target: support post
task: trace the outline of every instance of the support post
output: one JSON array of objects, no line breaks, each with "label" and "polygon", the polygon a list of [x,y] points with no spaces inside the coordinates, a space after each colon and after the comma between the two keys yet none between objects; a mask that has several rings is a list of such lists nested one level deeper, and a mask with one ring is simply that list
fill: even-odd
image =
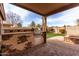
[{"label": "support post", "polygon": [[46,42],[46,31],[47,23],[46,16],[42,16],[42,33],[44,41],[45,44]]},{"label": "support post", "polygon": [[2,22],[2,18],[0,14],[0,57],[2,54],[2,23],[1,25]]},{"label": "support post", "polygon": [[0,6],[0,57],[2,54],[2,48],[3,50],[2,46],[3,48],[2,43],[2,20],[5,20],[6,19],[5,14],[3,3],[1,3]]}]

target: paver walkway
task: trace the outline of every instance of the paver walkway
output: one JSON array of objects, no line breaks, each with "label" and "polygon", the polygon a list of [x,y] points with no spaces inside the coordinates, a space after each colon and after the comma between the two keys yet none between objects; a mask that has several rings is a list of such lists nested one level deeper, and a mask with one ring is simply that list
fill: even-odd
[{"label": "paver walkway", "polygon": [[19,53],[16,53],[12,55],[17,55],[30,56],[79,56],[79,45],[69,44],[65,43],[62,41],[52,40],[48,40],[46,44],[43,44],[31,49],[27,50],[28,51],[25,50]]},{"label": "paver walkway", "polygon": [[64,41],[64,36],[56,36],[54,37],[49,38],[46,40],[55,40],[60,41]]}]

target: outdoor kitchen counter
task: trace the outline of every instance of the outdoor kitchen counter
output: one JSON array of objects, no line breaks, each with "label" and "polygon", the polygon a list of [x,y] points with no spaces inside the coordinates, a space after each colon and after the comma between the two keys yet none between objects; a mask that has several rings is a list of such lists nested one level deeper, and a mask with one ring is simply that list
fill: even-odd
[{"label": "outdoor kitchen counter", "polygon": [[[20,51],[30,48],[34,46],[34,40],[35,42],[34,37],[34,33],[32,32],[34,32],[32,28],[3,28],[2,31],[2,40],[4,49],[3,47],[3,53],[7,53],[18,51]],[[7,52],[7,51],[8,51],[9,52]]]},{"label": "outdoor kitchen counter", "polygon": [[33,33],[33,29],[31,28],[3,28],[2,31],[2,35],[6,35],[13,34],[26,34],[24,33],[28,34]]},{"label": "outdoor kitchen counter", "polygon": [[43,42],[43,38],[42,34],[36,34],[38,33],[35,34],[34,30],[31,28],[3,28],[2,31],[2,36],[3,48],[4,46],[3,50],[3,54],[6,53],[6,54],[9,53],[13,53],[13,52],[26,50],[37,45],[39,45],[43,43],[44,41]]}]

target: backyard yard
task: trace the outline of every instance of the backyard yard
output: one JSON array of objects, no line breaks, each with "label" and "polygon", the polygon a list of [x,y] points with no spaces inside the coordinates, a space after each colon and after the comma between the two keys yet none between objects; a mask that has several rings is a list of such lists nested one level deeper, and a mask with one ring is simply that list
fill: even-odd
[{"label": "backyard yard", "polygon": [[47,38],[49,38],[57,36],[64,36],[64,34],[59,34],[51,33],[47,33]]}]

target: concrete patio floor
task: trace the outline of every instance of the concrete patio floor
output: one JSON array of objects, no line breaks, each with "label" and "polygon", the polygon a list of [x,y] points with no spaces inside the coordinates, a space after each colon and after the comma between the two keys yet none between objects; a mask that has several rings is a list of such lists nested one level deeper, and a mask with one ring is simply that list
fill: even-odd
[{"label": "concrete patio floor", "polygon": [[47,43],[46,44],[42,44],[30,49],[26,51],[26,50],[23,51],[18,53],[10,54],[11,55],[15,55],[28,56],[79,56],[79,45],[77,44],[78,45],[64,43],[63,41],[51,40],[47,40]]},{"label": "concrete patio floor", "polygon": [[60,41],[64,41],[64,36],[54,36],[56,37],[52,37],[47,39],[48,41],[55,40]]}]

